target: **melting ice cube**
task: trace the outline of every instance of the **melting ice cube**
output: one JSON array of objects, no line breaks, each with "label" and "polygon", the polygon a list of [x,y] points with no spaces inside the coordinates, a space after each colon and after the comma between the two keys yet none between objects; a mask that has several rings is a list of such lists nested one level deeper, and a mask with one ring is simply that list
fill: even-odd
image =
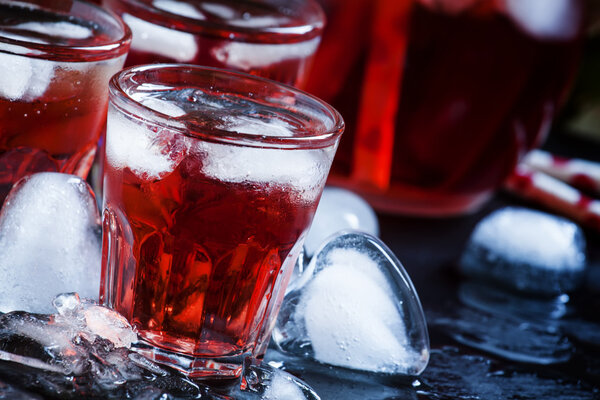
[{"label": "melting ice cube", "polygon": [[157,8],[171,13],[173,14],[195,19],[202,20],[206,19],[206,17],[196,6],[177,0],[154,0],[152,4]]},{"label": "melting ice cube", "polygon": [[[86,39],[93,36],[93,31],[87,27],[67,21],[53,22],[45,22],[33,21],[19,24],[12,26],[10,30],[16,30],[37,33],[58,38],[71,39]],[[32,40],[29,37],[28,40]]]},{"label": "melting ice cube", "polygon": [[133,34],[131,45],[131,49],[143,52],[148,52],[167,57],[179,62],[188,62],[193,60],[198,52],[198,46],[193,34],[165,27],[148,22],[129,14],[123,14],[123,19],[131,29]]},{"label": "melting ice cube", "polygon": [[[145,106],[153,110],[171,117],[176,118],[186,114],[184,110],[172,102],[153,97],[142,97],[139,101]],[[131,96],[134,98],[136,96]]]},{"label": "melting ice cube", "polygon": [[243,380],[245,387],[241,390],[236,389],[227,394],[238,400],[320,400],[319,396],[303,381],[288,373],[265,364],[261,366],[250,366],[245,369]]},{"label": "melting ice cube", "polygon": [[33,312],[46,313],[51,311],[51,301],[57,293],[75,291],[88,298],[96,299],[99,295],[101,232],[100,218],[93,193],[85,181],[76,176],[57,173],[38,173],[22,179],[13,188],[6,200],[0,216],[0,271],[2,278],[0,282],[0,311],[24,310]]},{"label": "melting ice cube", "polygon": [[209,176],[227,182],[239,183],[248,182],[257,183],[265,185],[279,185],[289,187],[300,200],[311,201],[315,199],[324,183],[327,175],[325,164],[332,149],[276,149],[235,146],[204,142],[200,142],[196,148],[199,157],[203,159],[202,172]]},{"label": "melting ice cube", "polygon": [[390,374],[417,375],[423,371],[429,359],[429,340],[424,316],[418,297],[406,272],[390,250],[375,237],[360,232],[339,234],[321,247],[302,276],[294,282],[294,288],[286,294],[274,334],[274,340],[284,351],[311,358],[323,363],[359,370]]},{"label": "melting ice cube", "polygon": [[201,4],[202,9],[211,14],[224,20],[228,20],[234,18],[237,14],[235,9],[225,4],[221,4],[214,2],[210,2],[206,1]]},{"label": "melting ice cube", "polygon": [[[111,106],[109,110],[107,123],[106,156],[109,163],[116,168],[123,168],[127,167],[138,176],[150,180],[160,178],[172,172],[185,156],[189,144],[185,137],[174,132],[164,129],[154,132],[151,127],[121,114]],[[167,110],[162,102],[159,111],[174,112],[174,110]],[[150,106],[157,107],[155,102]]]},{"label": "melting ice cube", "polygon": [[316,393],[302,381],[285,372],[266,366],[249,366],[244,370],[244,387],[232,387],[225,393],[225,389],[218,393],[198,382],[193,382],[178,374],[167,370],[129,349],[136,340],[136,334],[124,318],[116,312],[87,300],[81,300],[76,293],[66,293],[55,297],[54,304],[59,313],[51,315],[39,315],[22,312],[13,312],[0,315],[0,380],[7,378],[20,390],[34,391],[52,398],[108,398],[112,399],[131,398],[139,399],[188,398],[212,400],[234,399],[243,400],[318,400]]},{"label": "melting ice cube", "polygon": [[315,52],[320,42],[320,38],[315,38],[302,42],[289,44],[260,44],[240,42],[230,42],[210,50],[214,58],[228,67],[244,71],[248,71],[254,68],[258,68],[267,67],[271,65],[291,59],[303,59],[312,56]]},{"label": "melting ice cube", "polygon": [[304,249],[308,256],[312,256],[320,245],[330,236],[337,232],[348,229],[365,232],[378,237],[379,231],[379,226],[377,217],[374,211],[366,201],[356,194],[348,190],[334,187],[326,187],[323,192],[310,229],[304,244]]},{"label": "melting ice cube", "polygon": [[19,100],[30,101],[39,97],[45,93],[54,75],[54,66],[52,61],[38,59],[12,54],[4,53],[0,52],[0,96],[10,100]]},{"label": "melting ice cube", "polygon": [[520,291],[544,294],[557,294],[571,291],[578,287],[584,276],[586,267],[585,240],[580,228],[568,220],[541,212],[522,208],[507,207],[496,211],[480,222],[473,232],[460,261],[460,269],[467,275],[495,282]]}]

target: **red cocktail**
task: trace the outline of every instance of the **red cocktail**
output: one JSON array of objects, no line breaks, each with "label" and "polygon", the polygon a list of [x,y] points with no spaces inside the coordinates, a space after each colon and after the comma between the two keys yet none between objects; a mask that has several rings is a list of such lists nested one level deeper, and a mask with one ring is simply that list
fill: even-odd
[{"label": "red cocktail", "polygon": [[0,6],[0,202],[3,202],[14,182],[31,173],[45,171],[56,171],[77,174],[83,178],[87,176],[96,148],[96,144],[105,122],[108,97],[107,89],[109,78],[123,66],[129,45],[130,31],[116,16],[96,6],[80,1],[61,1],[30,0],[26,1],[3,1]]},{"label": "red cocktail", "polygon": [[[476,209],[503,181],[523,154],[543,140],[576,72],[581,46],[584,0],[403,0],[358,1],[353,9],[344,2],[324,0],[331,21],[318,54],[308,90],[332,103],[346,118],[349,130],[342,142],[332,169],[332,182],[358,190],[382,211],[442,215],[466,212]],[[343,39],[357,43],[353,46],[338,46]]]},{"label": "red cocktail", "polygon": [[159,65],[133,68],[119,74],[111,80],[104,181],[104,235],[102,299],[130,320],[148,347],[142,352],[157,361],[168,363],[188,374],[201,377],[239,377],[243,360],[261,356],[285,289],[320,196],[343,126],[338,112],[315,98],[274,82],[220,70],[187,66]]},{"label": "red cocktail", "polygon": [[180,62],[238,70],[300,87],[304,85],[309,66],[319,43],[324,23],[324,16],[320,7],[314,0],[254,0],[250,1],[220,0],[206,2],[187,0],[103,0],[104,5],[118,13],[132,29],[133,37],[131,52],[127,60],[127,65],[135,65],[160,62]]}]

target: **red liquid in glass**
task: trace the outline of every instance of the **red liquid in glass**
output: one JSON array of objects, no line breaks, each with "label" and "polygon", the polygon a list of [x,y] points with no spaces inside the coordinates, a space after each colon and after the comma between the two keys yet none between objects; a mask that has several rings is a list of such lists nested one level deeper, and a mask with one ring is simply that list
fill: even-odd
[{"label": "red liquid in glass", "polygon": [[[310,223],[316,207],[315,201],[301,201],[294,187],[266,182],[225,182],[202,173],[203,160],[201,156],[188,154],[174,170],[162,179],[145,179],[127,168],[117,169],[106,159],[105,182],[105,230],[104,246],[111,242],[112,250],[103,252],[103,280],[111,263],[110,281],[117,285],[109,288],[106,280],[102,281],[103,293],[101,297],[130,321],[143,339],[160,348],[205,359],[242,356],[252,353],[263,338],[265,323],[273,310],[289,280],[299,248],[293,248]],[[208,363],[200,367],[196,375],[213,375],[214,364]]]},{"label": "red liquid in glass", "polygon": [[[99,65],[93,57],[74,54],[68,57],[63,54],[59,60],[30,58],[8,53],[2,53],[2,63],[12,71],[18,87],[21,73],[43,89],[35,89],[35,94],[26,86],[20,92],[0,91],[0,205],[15,182],[25,176],[35,172],[52,171],[76,174],[83,178],[87,176],[106,117],[108,78],[122,66],[123,58],[104,61]],[[109,34],[101,30],[98,25],[71,17],[22,7],[12,7],[8,5],[0,5],[0,37],[14,38],[52,46],[57,55],[63,53],[65,46],[94,46],[113,40]],[[52,36],[41,31],[32,31],[23,28],[32,23],[47,24],[65,23],[90,30],[92,36],[84,39]]]},{"label": "red liquid in glass", "polygon": [[[332,27],[343,30],[351,26],[365,15],[371,15],[368,40],[356,40],[363,45],[345,55],[351,65],[342,69],[342,77],[331,78],[332,63],[319,65],[321,55],[335,50],[330,38],[344,36],[340,31],[325,34],[308,90],[330,101],[346,117],[347,129],[332,168],[333,182],[361,191],[379,210],[438,215],[469,211],[479,205],[510,173],[521,156],[528,150],[540,144],[565,96],[577,67],[580,48],[583,1],[573,0],[568,4],[573,13],[561,15],[560,22],[573,17],[574,34],[567,37],[536,36],[526,31],[500,7],[502,2],[487,0],[461,2],[424,0],[412,2],[379,1],[372,4],[364,4],[361,13],[341,12],[347,5],[337,2],[330,4]],[[469,4],[463,9],[443,8],[442,2],[450,5]],[[338,90],[334,93],[324,89],[328,80]],[[349,19],[345,22],[335,21],[338,17]],[[347,38],[354,34],[346,30]]]},{"label": "red liquid in glass", "polygon": [[[271,31],[277,31],[278,27],[272,24],[260,31],[260,25],[252,25],[252,22],[268,18],[279,19],[282,27],[301,26],[307,18],[287,11],[284,15],[280,8],[286,5],[286,1],[253,1],[241,2],[233,0],[220,0],[205,6],[202,2],[183,0],[165,1],[177,10],[179,5],[186,6],[176,14],[168,12],[171,8],[155,9],[154,13],[130,2],[121,0],[104,0],[103,4],[123,17],[133,30],[134,40],[125,66],[129,66],[156,63],[171,63],[180,62],[241,71],[299,87],[304,87],[314,53],[318,45],[322,27],[322,22],[316,27],[298,29],[297,33],[283,33],[276,37]],[[153,49],[139,49],[136,38],[146,35],[162,35],[157,29],[167,29],[180,35],[189,34],[188,38],[175,38],[166,45],[155,45]],[[234,18],[240,21],[246,18],[248,22],[246,29],[254,29],[258,31],[243,37],[233,25],[228,31],[227,26]],[[199,24],[216,27],[212,31],[198,28]],[[155,2],[144,0],[140,2],[149,7],[155,7]],[[211,5],[225,10],[214,14]],[[204,19],[199,20],[193,14],[201,13]],[[173,56],[164,54],[166,46]],[[142,27],[132,17],[145,23]],[[194,43],[195,52],[189,48]],[[320,12],[313,19],[320,19]],[[245,27],[239,21],[237,27]],[[307,11],[315,13],[314,7]],[[181,18],[182,15],[190,18]]]}]

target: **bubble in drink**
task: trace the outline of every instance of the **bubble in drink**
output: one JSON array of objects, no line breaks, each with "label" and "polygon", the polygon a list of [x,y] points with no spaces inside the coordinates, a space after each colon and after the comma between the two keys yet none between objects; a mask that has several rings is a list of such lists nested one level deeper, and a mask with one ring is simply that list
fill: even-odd
[{"label": "bubble in drink", "polygon": [[12,185],[19,179],[31,173],[46,171],[73,173],[85,178],[89,170],[99,136],[104,126],[107,101],[107,86],[110,76],[122,67],[128,46],[128,32],[125,26],[100,9],[88,4],[80,6],[78,1],[70,13],[59,9],[58,5],[42,7],[34,3],[13,0],[0,3],[0,121],[0,169],[4,172],[0,178],[0,203],[4,200]]}]

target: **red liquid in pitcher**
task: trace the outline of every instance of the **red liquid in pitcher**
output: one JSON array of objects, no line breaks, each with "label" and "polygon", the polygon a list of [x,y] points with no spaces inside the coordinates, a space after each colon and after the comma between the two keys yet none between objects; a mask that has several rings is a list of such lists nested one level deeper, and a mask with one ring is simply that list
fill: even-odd
[{"label": "red liquid in pitcher", "polygon": [[106,116],[108,78],[123,65],[124,57],[98,62],[88,54],[68,56],[64,46],[95,46],[114,40],[95,23],[63,15],[18,6],[0,5],[0,38],[16,39],[51,46],[55,53],[61,55],[59,60],[29,57],[9,53],[19,45],[0,44],[0,48],[8,45],[9,54],[0,52],[1,73],[0,84],[0,205],[15,182],[25,176],[35,172],[54,171],[77,174],[84,179],[87,175]]},{"label": "red liquid in pitcher", "polygon": [[[330,71],[319,65],[319,52],[310,90],[330,101],[347,119],[347,130],[334,162],[332,182],[358,189],[380,210],[437,215],[469,211],[481,203],[510,173],[521,156],[543,140],[570,84],[576,70],[580,48],[583,2],[577,0],[553,3],[568,4],[564,10],[532,9],[529,1],[495,0],[454,1],[450,0],[422,0],[413,2],[381,1],[361,15],[373,14],[370,38],[363,41],[363,57],[357,56],[337,94],[329,95],[321,89]],[[335,22],[336,15],[353,18],[352,13],[336,13],[334,8],[331,15],[333,26],[350,26]],[[327,51],[328,36],[325,32],[323,52]]]}]

